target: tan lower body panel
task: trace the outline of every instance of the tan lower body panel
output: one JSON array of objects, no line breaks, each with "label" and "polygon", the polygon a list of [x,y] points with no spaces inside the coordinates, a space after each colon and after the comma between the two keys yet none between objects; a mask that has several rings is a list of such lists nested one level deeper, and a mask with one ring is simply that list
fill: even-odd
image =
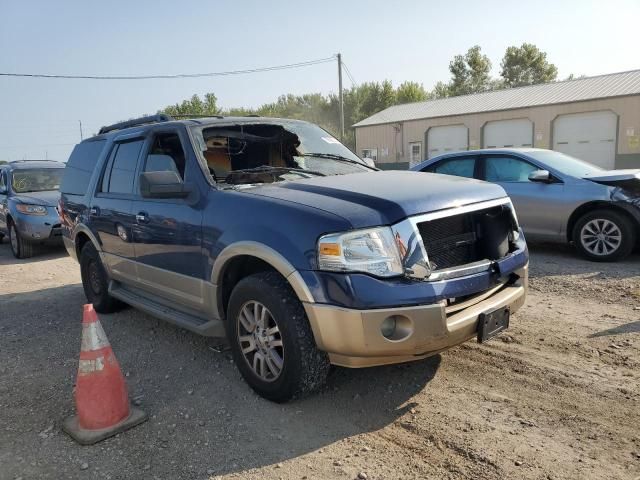
[{"label": "tan lower body panel", "polygon": [[[420,359],[433,355],[464,342],[476,336],[479,315],[484,312],[508,306],[513,313],[523,305],[526,297],[526,269],[520,272],[523,279],[522,285],[506,286],[489,296],[479,295],[479,301],[453,313],[447,313],[444,303],[420,306],[382,309],[360,310],[350,309],[323,304],[303,303],[319,349],[329,353],[330,361],[336,365],[348,367],[364,367],[405,362]],[[397,325],[402,326],[400,335],[395,338],[389,339],[382,335],[381,328],[384,320],[394,316]]]}]

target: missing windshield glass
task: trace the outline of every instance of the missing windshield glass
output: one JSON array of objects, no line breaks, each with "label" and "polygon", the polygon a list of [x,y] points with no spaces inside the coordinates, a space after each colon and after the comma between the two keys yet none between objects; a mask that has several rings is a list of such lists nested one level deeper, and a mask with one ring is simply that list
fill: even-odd
[{"label": "missing windshield glass", "polygon": [[337,140],[317,126],[300,122],[292,122],[285,125],[277,123],[243,123],[205,128],[195,132],[199,137],[203,155],[210,173],[217,182],[233,185],[252,183],[269,183],[286,180],[295,180],[317,176],[353,173],[371,170],[361,160]]}]

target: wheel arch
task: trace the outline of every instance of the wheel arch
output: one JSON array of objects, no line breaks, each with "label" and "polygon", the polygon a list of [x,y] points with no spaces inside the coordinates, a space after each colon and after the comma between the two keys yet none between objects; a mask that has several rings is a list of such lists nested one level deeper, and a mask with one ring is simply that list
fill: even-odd
[{"label": "wheel arch", "polygon": [[93,234],[89,228],[83,225],[79,225],[74,232],[73,241],[76,257],[79,261],[81,251],[85,244],[89,241],[91,242],[99,253],[102,251],[101,246],[94,234]]},{"label": "wheel arch", "polygon": [[636,230],[640,230],[640,220],[631,213],[623,206],[617,203],[607,202],[609,201],[596,200],[581,205],[573,211],[568,220],[566,233],[567,241],[571,242],[573,239],[573,230],[578,220],[584,215],[596,209],[604,210],[608,210],[620,213],[630,220],[636,227]]},{"label": "wheel arch", "polygon": [[284,256],[269,246],[257,242],[247,241],[233,244],[225,248],[217,257],[212,269],[211,282],[217,286],[216,298],[219,316],[224,317],[231,292],[236,284],[243,278],[254,273],[271,270],[279,273],[291,286],[299,300],[303,302],[313,303],[314,299],[308,287],[297,270],[293,266]]}]

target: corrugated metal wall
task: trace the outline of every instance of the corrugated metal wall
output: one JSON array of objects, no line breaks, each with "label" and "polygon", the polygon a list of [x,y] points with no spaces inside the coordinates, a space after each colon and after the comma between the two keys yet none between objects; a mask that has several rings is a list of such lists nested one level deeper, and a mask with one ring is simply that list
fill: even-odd
[{"label": "corrugated metal wall", "polygon": [[[400,163],[403,167],[408,165],[408,144],[412,142],[423,142],[423,154],[427,153],[426,132],[430,127],[435,126],[463,124],[469,128],[469,149],[482,148],[482,128],[488,121],[522,118],[529,118],[534,124],[534,146],[538,148],[549,148],[552,144],[552,122],[558,115],[593,111],[610,110],[618,115],[618,133],[616,151],[618,156],[640,157],[640,95],[634,96],[603,99],[557,105],[551,105],[495,112],[488,112],[420,120],[413,120],[400,123],[367,126],[356,128],[356,147],[359,155],[364,148],[378,148],[378,164]],[[393,165],[380,165],[386,168],[393,168]],[[628,167],[628,163],[622,166]]]}]

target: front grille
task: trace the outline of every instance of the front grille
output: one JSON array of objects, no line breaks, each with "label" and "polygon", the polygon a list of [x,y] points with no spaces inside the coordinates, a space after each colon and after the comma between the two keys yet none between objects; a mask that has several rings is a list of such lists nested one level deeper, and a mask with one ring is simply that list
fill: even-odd
[{"label": "front grille", "polygon": [[495,260],[504,256],[510,251],[509,237],[513,227],[511,212],[507,206],[499,206],[486,209],[418,223],[418,229],[423,241],[432,270],[441,270],[468,264],[485,259]]}]

